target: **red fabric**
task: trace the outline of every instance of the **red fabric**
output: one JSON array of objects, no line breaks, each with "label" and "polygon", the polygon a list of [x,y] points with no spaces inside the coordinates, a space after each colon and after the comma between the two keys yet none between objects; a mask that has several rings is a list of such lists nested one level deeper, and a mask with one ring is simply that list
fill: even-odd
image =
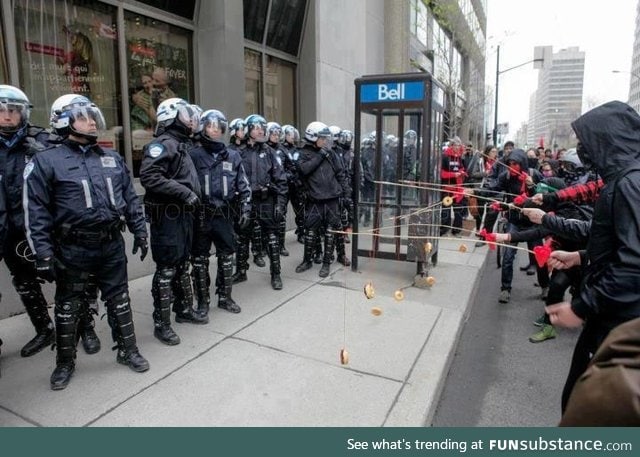
[{"label": "red fabric", "polygon": [[537,265],[541,268],[546,264],[553,250],[551,246],[553,240],[552,238],[548,238],[543,245],[539,246],[535,246],[533,249],[535,258]]},{"label": "red fabric", "polygon": [[497,201],[493,201],[490,206],[491,210],[498,212],[502,211],[502,207],[501,202]]},{"label": "red fabric", "polygon": [[491,250],[495,250],[496,248],[495,241],[496,243],[496,234],[491,232],[487,232],[486,229],[482,229],[478,234],[478,236],[482,237],[484,240],[488,242],[489,249]]},{"label": "red fabric", "polygon": [[518,195],[518,196],[514,198],[513,203],[517,206],[522,207],[526,201],[528,197],[525,192],[524,194]]}]

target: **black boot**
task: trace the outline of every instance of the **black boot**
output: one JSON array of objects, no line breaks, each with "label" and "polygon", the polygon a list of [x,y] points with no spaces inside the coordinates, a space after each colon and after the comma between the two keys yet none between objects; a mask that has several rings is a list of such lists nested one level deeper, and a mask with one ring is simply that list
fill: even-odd
[{"label": "black boot", "polygon": [[174,309],[173,309],[176,314],[175,321],[179,323],[206,324],[209,322],[208,316],[202,316],[193,309],[193,294],[188,270],[189,262],[185,261],[176,269],[176,276],[173,281],[175,294]]},{"label": "black boot", "polygon": [[285,217],[280,223],[279,226],[279,230],[278,234],[279,240],[280,255],[285,257],[290,255],[289,251],[287,250],[285,246],[286,224],[286,214]]},{"label": "black boot", "polygon": [[100,351],[101,347],[101,343],[94,329],[95,327],[95,322],[93,316],[94,309],[90,307],[90,305],[86,299],[80,310],[77,338],[81,340],[84,351],[88,354],[94,354]]},{"label": "black boot", "polygon": [[152,285],[152,293],[154,309],[153,315],[154,325],[154,336],[163,343],[169,345],[176,345],[180,343],[180,338],[171,327],[170,316],[173,299],[173,293],[171,285],[173,277],[175,276],[175,269],[170,267],[160,267],[154,275]]},{"label": "black boot", "polygon": [[74,362],[64,363],[57,361],[56,366],[50,377],[50,386],[52,390],[62,390],[66,388],[70,381],[73,374],[75,370],[75,366]]},{"label": "black boot", "polygon": [[257,220],[254,219],[251,234],[251,251],[254,256],[254,264],[261,268],[266,266],[264,259],[264,248],[263,243],[262,232],[261,227]]},{"label": "black boot", "polygon": [[303,255],[303,262],[296,267],[296,273],[300,273],[309,270],[313,265],[312,261],[312,257],[315,247],[315,232],[312,230],[308,230],[305,235],[305,239]]},{"label": "black boot", "polygon": [[233,313],[240,313],[241,309],[231,297],[233,279],[232,270],[233,272],[232,255],[222,255],[218,257],[218,274],[216,282],[217,286],[218,302],[218,307]]},{"label": "black boot", "polygon": [[233,275],[233,284],[247,281],[247,276],[246,272],[249,267],[249,246],[250,240],[249,235],[251,232],[247,230],[241,230],[239,233],[236,254],[236,271]]},{"label": "black boot", "polygon": [[322,237],[321,233],[316,233],[316,235],[314,241],[314,247],[315,245],[313,256],[313,263],[317,264],[321,264],[323,262],[322,241]]},{"label": "black boot", "polygon": [[64,301],[55,305],[54,313],[56,325],[56,367],[53,372],[50,379],[50,386],[52,390],[61,390],[66,388],[70,381],[75,369],[75,364],[77,337],[77,328],[79,317],[79,312],[83,302],[75,301]]},{"label": "black boot", "polygon": [[345,244],[347,235],[339,234],[335,234],[335,242],[337,257],[337,261],[348,268],[352,264],[346,254],[346,249]]},{"label": "black boot", "polygon": [[116,361],[121,364],[126,365],[132,370],[136,372],[143,372],[149,370],[149,363],[139,352],[137,347],[131,308],[128,293],[125,292],[111,299],[106,303],[109,325],[111,326],[113,338],[117,345],[117,354]]},{"label": "black boot", "polygon": [[210,305],[210,291],[209,258],[206,256],[197,256],[193,258],[191,275],[193,280],[193,288],[197,302],[197,312],[204,317],[208,316]]},{"label": "black boot", "polygon": [[36,336],[29,341],[21,350],[21,357],[27,357],[32,356],[53,343],[55,339],[54,325],[48,313],[47,303],[42,293],[40,285],[37,281],[33,280],[17,281],[14,279],[13,283],[18,293],[32,323],[36,330]]},{"label": "black boot", "polygon": [[238,270],[233,274],[232,278],[233,284],[234,284],[246,281],[248,279],[246,274],[246,270]]},{"label": "black boot", "polygon": [[280,264],[280,258],[279,245],[277,237],[275,233],[269,233],[268,238],[268,251],[270,262],[271,285],[274,290],[281,290],[283,286],[282,280],[280,275],[281,271]]},{"label": "black boot", "polygon": [[333,233],[326,233],[324,238],[325,242],[324,247],[324,254],[323,259],[322,266],[319,272],[319,276],[323,278],[327,277],[330,272],[330,267],[332,260],[333,253],[334,247],[334,241],[335,237]]}]

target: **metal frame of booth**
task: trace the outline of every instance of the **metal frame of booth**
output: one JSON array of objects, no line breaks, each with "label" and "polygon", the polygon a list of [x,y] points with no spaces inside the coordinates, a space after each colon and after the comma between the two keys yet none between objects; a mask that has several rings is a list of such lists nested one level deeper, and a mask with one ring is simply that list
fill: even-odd
[{"label": "metal frame of booth", "polygon": [[[429,73],[410,73],[364,76],[355,80],[354,164],[355,170],[353,185],[359,189],[354,194],[354,209],[352,247],[352,270],[358,270],[358,257],[379,258],[417,262],[416,274],[424,276],[428,273],[428,268],[437,262],[440,212],[428,211],[407,217],[400,217],[435,204],[441,197],[437,191],[389,186],[375,185],[375,195],[371,195],[371,174],[375,181],[406,179],[408,175],[421,182],[439,182],[441,155],[442,127],[445,107],[444,88]],[[417,133],[414,164],[409,149],[404,143],[404,134],[410,128]],[[385,143],[385,128],[395,129],[395,132],[386,132],[398,138],[397,146],[391,147]],[[365,135],[363,123],[370,126],[375,123],[375,135]],[[359,222],[364,218],[367,223],[367,216],[371,217],[372,228],[364,227]],[[372,232],[371,236],[360,234],[361,230]],[[431,242],[432,250],[427,250],[427,242]],[[363,150],[363,141],[366,137],[367,146]],[[364,187],[369,185],[369,192],[363,192]],[[366,166],[374,168],[367,173]],[[408,164],[412,166],[413,175],[409,170]]]}]

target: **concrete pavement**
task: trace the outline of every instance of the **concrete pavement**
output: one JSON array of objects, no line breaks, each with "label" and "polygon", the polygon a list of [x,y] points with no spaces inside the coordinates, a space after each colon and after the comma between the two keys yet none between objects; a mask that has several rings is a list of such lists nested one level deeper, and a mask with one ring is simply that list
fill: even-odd
[{"label": "concrete pavement", "polygon": [[[183,343],[169,348],[153,338],[151,275],[129,282],[138,342],[142,354],[149,360],[152,369],[140,375],[116,363],[106,318],[96,325],[103,349],[96,355],[86,355],[79,346],[74,377],[66,390],[54,392],[49,389],[49,378],[55,363],[54,351],[46,350],[26,360],[19,355],[20,347],[33,336],[33,329],[25,313],[0,321],[0,334],[3,339],[0,386],[0,426],[421,426],[430,423],[488,249],[473,247],[476,240],[440,241],[439,265],[430,272],[438,282],[429,290],[406,287],[404,301],[394,301],[394,291],[411,283],[416,265],[411,263],[360,258],[360,272],[353,272],[334,262],[329,278],[318,278],[319,266],[299,275],[293,271],[302,258],[302,249],[290,231],[286,242],[292,256],[282,258],[284,289],[276,292],[270,288],[268,268],[250,267],[248,281],[234,288],[233,296],[243,310],[235,315],[213,307],[209,325],[174,324]],[[368,301],[361,290],[367,281],[373,282],[377,296]],[[350,352],[350,364],[341,366],[338,353],[343,346]],[[370,311],[373,306],[381,307],[383,314],[375,317]],[[464,253],[458,251],[461,242],[469,249]]]}]

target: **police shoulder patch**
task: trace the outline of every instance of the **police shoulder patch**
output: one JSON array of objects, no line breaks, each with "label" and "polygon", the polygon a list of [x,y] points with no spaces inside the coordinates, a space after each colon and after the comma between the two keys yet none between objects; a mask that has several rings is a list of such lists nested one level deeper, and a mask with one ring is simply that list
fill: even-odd
[{"label": "police shoulder patch", "polygon": [[165,150],[165,146],[160,143],[152,143],[147,146],[147,154],[152,158],[156,158],[160,156],[164,151]]},{"label": "police shoulder patch", "polygon": [[27,179],[27,178],[30,174],[34,168],[34,166],[35,166],[33,161],[29,161],[25,166],[23,173],[23,179]]}]

